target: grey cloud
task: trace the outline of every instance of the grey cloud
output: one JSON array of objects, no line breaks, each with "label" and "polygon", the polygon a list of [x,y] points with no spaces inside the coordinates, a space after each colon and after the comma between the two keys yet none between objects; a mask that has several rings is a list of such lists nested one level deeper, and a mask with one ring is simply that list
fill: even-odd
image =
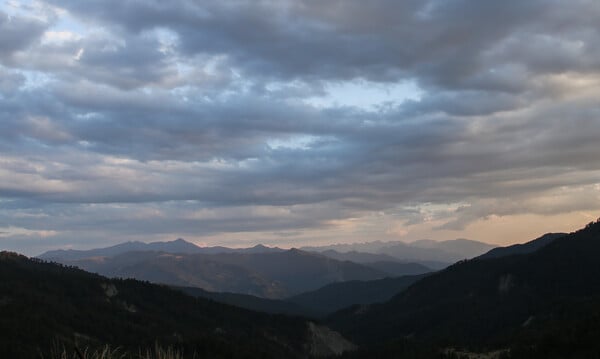
[{"label": "grey cloud", "polygon": [[[490,71],[502,71],[503,58],[488,55],[499,51],[495,48],[515,40],[515,34],[524,39],[542,34],[548,37],[570,35],[563,39],[564,47],[571,47],[579,41],[582,29],[590,29],[596,12],[592,3],[583,1],[572,3],[567,20],[558,17],[565,12],[560,3],[551,1],[505,2],[457,1],[400,2],[377,1],[366,4],[362,2],[238,2],[234,3],[210,2],[197,3],[181,1],[175,6],[151,2],[93,2],[84,6],[78,2],[56,1],[82,16],[95,18],[102,22],[138,33],[144,30],[163,27],[170,28],[178,34],[182,53],[224,54],[249,76],[279,76],[283,78],[334,79],[366,78],[378,81],[394,81],[403,77],[416,78],[425,85],[431,84],[448,88],[458,87],[482,90],[503,87],[513,90],[520,84],[508,84],[503,77],[490,76]],[[536,53],[535,48],[504,47],[505,58],[509,63],[527,61],[528,53]],[[554,48],[544,58],[547,63],[563,63],[564,57]],[[580,54],[592,58],[592,46],[587,42]],[[539,71],[536,66],[529,66],[530,71]],[[595,42],[592,36],[585,36],[591,42]]]},{"label": "grey cloud", "polygon": [[17,51],[25,49],[40,38],[40,37],[50,24],[36,19],[19,16],[10,16],[4,12],[0,11],[0,59],[5,59],[9,57]]},{"label": "grey cloud", "polygon": [[[258,117],[256,121],[247,123],[236,113],[218,112],[221,121],[200,121],[185,112],[174,123],[150,117],[155,108],[139,109],[140,115],[131,120],[117,117],[121,111],[117,109],[96,120],[92,118],[84,121],[86,127],[73,127],[73,121],[57,122],[66,126],[76,148],[147,160],[184,160],[183,165],[171,173],[157,172],[156,167],[133,162],[127,165],[130,175],[119,179],[110,177],[102,178],[102,171],[118,170],[121,166],[103,164],[100,156],[88,164],[80,163],[59,169],[48,168],[44,175],[76,184],[68,193],[40,194],[51,201],[132,202],[190,198],[225,204],[261,203],[285,205],[354,197],[361,200],[346,202],[369,206],[374,203],[384,207],[397,200],[455,200],[464,194],[460,186],[475,191],[478,187],[460,184],[458,180],[468,183],[470,177],[500,170],[519,168],[542,168],[554,164],[557,174],[569,167],[596,168],[594,134],[599,132],[593,112],[583,117],[577,102],[572,109],[563,104],[539,113],[478,120],[482,130],[473,133],[471,120],[439,118],[426,121],[393,121],[395,114],[389,114],[389,119],[369,128],[363,128],[356,122],[339,120],[323,125],[329,118],[320,117],[314,121],[315,127],[306,126],[312,121],[303,123],[286,107],[263,111],[273,116],[273,120],[265,121]],[[333,140],[317,142],[306,149],[270,149],[263,143],[270,137],[285,133],[300,133],[302,129],[321,136],[328,133],[335,136]],[[184,163],[191,161],[205,161],[212,158],[224,158],[229,167],[222,169],[195,168]],[[22,133],[52,144],[55,139],[44,135],[43,126],[35,131],[25,129]],[[487,183],[480,183],[482,195],[498,181],[486,178]],[[72,163],[77,155],[62,158],[58,153],[52,162]],[[234,161],[252,158],[251,167],[237,167]],[[444,182],[454,181],[454,195],[445,193]],[[86,149],[79,147],[79,139],[96,145]],[[276,114],[292,114],[291,119],[281,118]],[[202,175],[203,182],[194,184],[197,175]],[[139,178],[134,186],[128,183],[132,178]],[[38,159],[40,163],[46,162],[47,155]],[[175,152],[168,153],[168,143]],[[125,114],[132,114],[131,110],[121,110]],[[189,176],[177,171],[189,171]],[[146,179],[144,173],[154,173]],[[168,182],[173,189],[164,188]],[[219,188],[233,188],[224,192]]]},{"label": "grey cloud", "polygon": [[[36,233],[62,240],[73,240],[73,235],[84,232],[87,237],[98,237],[101,233],[105,240],[117,242],[124,237],[150,235],[154,236],[178,234],[189,236],[206,236],[224,232],[234,233],[276,230],[301,230],[323,226],[327,226],[327,221],[338,218],[349,213],[329,206],[298,205],[286,210],[270,207],[255,206],[251,207],[234,207],[207,209],[200,203],[188,201],[184,203],[169,202],[165,203],[149,203],[123,206],[107,205],[80,205],[60,204],[44,205],[38,208],[31,206],[26,209],[13,209],[0,208],[0,227],[8,225],[28,229],[29,237],[35,237]],[[8,238],[20,236],[14,234]]]},{"label": "grey cloud", "polygon": [[[391,82],[404,78],[415,79],[424,88],[435,92],[440,88],[482,91],[525,92],[530,86],[537,73],[589,70],[590,66],[583,59],[595,59],[599,47],[593,20],[597,11],[591,3],[583,1],[574,2],[565,16],[565,7],[553,1],[505,2],[499,4],[479,1],[377,2],[366,4],[362,2],[238,2],[234,3],[210,2],[198,3],[183,1],[168,5],[157,2],[120,2],[102,1],[81,3],[66,0],[55,2],[88,19],[92,17],[113,28],[120,37],[130,31],[127,53],[135,53],[137,48],[148,48],[142,35],[150,30],[167,28],[177,34],[175,49],[180,59],[195,54],[223,57],[220,61],[249,79],[300,79],[306,82],[363,78],[376,81]],[[114,74],[127,73],[128,66],[121,67],[114,66]],[[152,67],[163,68],[157,58]]]},{"label": "grey cloud", "polygon": [[401,110],[404,114],[412,116],[425,113],[442,112],[452,116],[483,116],[492,114],[503,111],[510,111],[524,106],[528,101],[527,96],[522,94],[508,94],[503,92],[487,91],[440,91],[429,96],[429,95],[418,101],[411,101],[402,105]]},{"label": "grey cloud", "polygon": [[21,74],[16,72],[12,72],[0,67],[0,95],[9,97],[15,93],[18,89],[25,81],[25,77]]},{"label": "grey cloud", "polygon": [[132,89],[145,86],[168,87],[173,87],[181,84],[174,60],[160,50],[161,45],[155,37],[148,35],[111,34],[109,37],[92,33],[81,39],[69,39],[58,42],[50,42],[40,43],[33,47],[27,52],[20,52],[11,58],[10,65],[27,69],[50,72],[55,78],[60,76],[66,82],[78,82],[83,79],[96,83],[105,84],[123,89]]},{"label": "grey cloud", "polygon": [[[48,242],[73,241],[78,233],[89,232],[92,237],[182,232],[208,235],[229,232],[260,231],[288,233],[310,228],[327,229],[330,222],[382,211],[413,225],[427,216],[418,206],[469,203],[455,212],[439,214],[438,220],[449,219],[443,229],[459,229],[484,216],[531,212],[544,214],[593,208],[600,160],[596,153],[600,111],[596,96],[600,75],[596,62],[599,43],[593,2],[577,1],[566,5],[553,1],[507,2],[462,1],[290,2],[127,2],[105,1],[75,2],[54,0],[93,27],[100,26],[105,30],[60,42],[36,42],[43,30],[2,49],[11,53],[0,70],[0,123],[0,195],[12,201],[0,202],[0,228],[18,226],[34,231],[56,231]],[[314,107],[305,99],[324,96],[329,85],[354,79],[386,83],[414,79],[422,92],[419,100],[399,101],[373,109],[362,109],[349,105]],[[588,200],[580,205],[565,199],[548,204],[534,199],[553,196],[562,187],[585,188]],[[25,80],[29,72],[43,73],[47,77],[41,85]],[[175,38],[166,50],[158,32],[166,31]],[[195,217],[189,214],[202,210],[211,215]],[[36,244],[33,232],[24,243]],[[514,206],[503,198],[516,198]]]}]

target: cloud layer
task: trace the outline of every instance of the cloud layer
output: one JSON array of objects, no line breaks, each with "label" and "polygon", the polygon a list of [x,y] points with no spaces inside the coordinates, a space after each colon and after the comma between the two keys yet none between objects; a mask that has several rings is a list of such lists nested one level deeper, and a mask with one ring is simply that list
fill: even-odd
[{"label": "cloud layer", "polygon": [[501,239],[486,232],[481,222],[532,215],[588,218],[600,215],[600,158],[596,141],[600,132],[600,26],[600,6],[594,1],[368,1],[170,1],[87,1],[52,0],[27,2],[11,1],[0,8],[0,246],[32,253],[58,246],[95,246],[130,239],[167,239],[179,235],[205,243],[239,245],[255,240],[294,246],[323,240],[346,241],[425,235],[437,238],[470,235],[479,239],[507,243],[528,238]]}]

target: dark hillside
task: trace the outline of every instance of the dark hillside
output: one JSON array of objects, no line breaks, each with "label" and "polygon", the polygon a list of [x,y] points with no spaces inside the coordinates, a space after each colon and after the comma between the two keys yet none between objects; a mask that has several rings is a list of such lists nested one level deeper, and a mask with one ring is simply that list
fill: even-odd
[{"label": "dark hillside", "polygon": [[[527,348],[535,348],[526,355],[535,357],[551,346],[565,358],[578,353],[585,353],[582,357],[600,353],[598,342],[589,338],[600,334],[600,322],[596,321],[600,312],[600,222],[595,222],[581,230],[561,237],[534,253],[482,260],[478,259],[461,262],[416,283],[386,303],[365,308],[350,308],[337,313],[330,318],[330,323],[354,339],[370,346],[404,338],[442,346],[459,346],[481,350],[521,345]],[[562,338],[547,342],[547,338]]]},{"label": "dark hillside", "polygon": [[287,301],[297,304],[304,308],[309,308],[315,313],[322,315],[327,315],[343,308],[349,307],[354,304],[370,304],[384,302],[399,293],[410,285],[428,275],[422,274],[392,278],[387,278],[369,281],[350,281],[334,283],[325,286],[314,291],[306,292],[287,299]]},{"label": "dark hillside", "polygon": [[477,258],[481,259],[495,258],[502,257],[512,255],[522,254],[526,254],[534,252],[553,242],[556,239],[566,235],[566,233],[548,233],[527,243],[517,244],[505,247],[499,247],[495,248]]},{"label": "dark hillside", "polygon": [[254,312],[214,302],[206,299],[190,297],[176,290],[135,280],[112,280],[74,268],[34,260],[12,253],[0,252],[0,352],[4,358],[38,358],[40,353],[47,353],[56,341],[68,346],[91,347],[108,344],[136,352],[140,348],[153,347],[155,343],[179,348],[186,353],[194,352],[201,357],[220,358],[243,357],[275,358],[290,357],[303,357],[312,345],[307,323],[302,319]]}]

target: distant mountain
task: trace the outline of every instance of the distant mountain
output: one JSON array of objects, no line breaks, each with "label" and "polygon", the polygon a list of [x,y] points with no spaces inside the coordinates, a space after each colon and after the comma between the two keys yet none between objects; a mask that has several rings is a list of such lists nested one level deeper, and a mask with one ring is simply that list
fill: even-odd
[{"label": "distant mountain", "polygon": [[437,241],[423,240],[410,243],[396,242],[392,242],[380,248],[377,252],[386,254],[407,261],[435,261],[452,263],[457,261],[474,257],[486,252],[495,247],[485,243],[474,241],[457,239],[448,241]]},{"label": "distant mountain", "polygon": [[369,281],[349,281],[329,284],[323,287],[313,291],[300,294],[285,300],[296,304],[303,308],[306,308],[319,315],[326,315],[354,304],[369,304],[378,303],[386,301],[426,275],[416,275],[394,278],[387,278]]},{"label": "distant mountain", "polygon": [[284,300],[268,299],[250,295],[234,293],[218,292],[210,292],[200,288],[192,287],[172,287],[175,289],[180,290],[187,294],[195,297],[204,298],[246,309],[273,314],[283,314],[299,316],[315,317],[318,313],[310,309],[305,308],[297,304],[290,301]]},{"label": "distant mountain", "polygon": [[[331,355],[352,349],[353,345],[336,333],[303,319],[253,312],[201,298],[194,298],[176,290],[133,280],[113,280],[72,268],[30,259],[13,253],[0,252],[0,351],[2,357],[24,359],[46,357],[58,358],[63,346],[69,358],[76,357],[74,348],[81,350],[102,348],[106,344],[119,349],[118,357],[133,357],[152,349],[157,345],[185,352],[188,358],[195,352],[199,357],[214,358],[306,358],[312,354]],[[52,354],[53,349],[59,349],[58,353]]]},{"label": "distant mountain", "polygon": [[432,272],[434,271],[430,268],[418,263],[404,263],[396,261],[379,261],[375,262],[365,263],[364,265],[378,270],[382,272],[388,273],[390,277],[396,277],[410,275],[417,275]]},{"label": "distant mountain", "polygon": [[329,250],[333,250],[342,253],[352,252],[353,251],[367,253],[380,253],[380,249],[387,245],[394,243],[403,243],[401,242],[393,242],[371,241],[373,242],[349,243],[339,243],[327,245],[319,246],[305,246],[300,248],[301,250],[315,252],[321,252]]},{"label": "distant mountain", "polygon": [[186,241],[182,239],[165,242],[158,242],[146,243],[138,241],[132,241],[104,248],[85,250],[55,250],[46,252],[37,257],[41,259],[59,261],[72,260],[95,257],[112,257],[129,252],[152,251],[157,251],[169,253],[199,253],[201,248],[192,243]]},{"label": "distant mountain", "polygon": [[382,278],[387,276],[387,274],[363,265],[347,261],[338,261],[325,256],[296,249],[292,249],[284,252],[268,253],[245,253],[219,254],[211,257],[221,262],[239,266],[256,272],[275,281],[284,283],[291,293],[296,294],[318,288],[328,283],[351,280],[369,280]]},{"label": "distant mountain", "polygon": [[245,248],[232,248],[220,246],[206,247],[198,247],[201,249],[196,252],[189,252],[192,253],[212,254],[233,253],[266,253],[283,252],[286,250],[276,247],[268,247],[261,244],[254,245],[256,246]]},{"label": "distant mountain", "polygon": [[[391,262],[416,263],[435,270],[443,268],[456,261],[480,255],[494,247],[481,242],[461,239],[448,241],[440,241],[422,240],[410,243],[398,242],[383,242],[379,241],[364,243],[340,244],[318,247],[304,247],[300,250],[319,253],[331,258],[343,261],[351,261],[356,263]],[[219,246],[209,247],[200,247],[181,238],[173,241],[148,243],[140,242],[127,242],[109,247],[86,250],[55,250],[46,252],[38,256],[38,258],[59,262],[74,261],[84,259],[113,257],[130,252],[146,252],[150,251],[177,254],[221,254],[244,253],[252,254],[285,252],[286,250],[275,247],[268,247],[261,244],[248,248],[231,248]],[[391,274],[397,275],[412,274],[409,272],[396,272]]]},{"label": "distant mountain", "polygon": [[382,255],[388,259],[378,259],[386,261],[391,257],[398,261],[419,263],[434,269],[444,268],[447,263],[453,263],[457,261],[474,257],[482,254],[495,247],[491,245],[481,242],[463,239],[456,240],[442,241],[423,240],[407,243],[398,241],[388,242],[375,241],[373,242],[346,244],[338,244],[316,247],[302,247],[303,250],[322,253],[332,250],[339,253],[350,253],[355,252]]},{"label": "distant mountain", "polygon": [[496,246],[477,241],[465,239],[456,239],[454,240],[437,241],[431,240],[419,240],[410,243],[410,246],[427,249],[437,249],[457,255],[457,258],[464,259],[470,259],[488,251],[496,247]]},{"label": "distant mountain", "polygon": [[341,252],[331,249],[321,251],[312,251],[334,259],[345,261],[350,261],[363,264],[368,263],[383,261],[400,261],[396,258],[385,254],[353,251],[345,252]]},{"label": "distant mountain", "polygon": [[432,269],[420,263],[413,263],[403,262],[396,258],[383,254],[368,253],[353,251],[344,253],[333,250],[327,250],[319,253],[330,258],[345,261],[351,261],[357,263],[359,263],[386,273],[390,276],[397,276],[421,274],[433,271]]},{"label": "distant mountain", "polygon": [[481,259],[496,258],[512,255],[521,254],[526,254],[534,252],[547,245],[551,243],[556,239],[562,237],[566,235],[566,233],[548,233],[538,238],[523,244],[517,244],[505,247],[499,247],[495,248],[477,258]]},{"label": "distant mountain", "polygon": [[558,238],[534,252],[493,258],[463,261],[418,281],[384,304],[347,308],[331,316],[328,322],[350,337],[365,345],[373,347],[378,343],[421,344],[430,349],[442,342],[445,348],[503,349],[510,348],[510,358],[576,358],[593,357],[600,352],[600,345],[597,340],[600,330],[600,220],[578,231]]},{"label": "distant mountain", "polygon": [[139,241],[127,242],[109,247],[86,250],[56,250],[45,252],[37,257],[45,260],[51,260],[59,262],[64,261],[69,261],[95,257],[112,257],[129,252],[155,251],[175,254],[179,253],[194,254],[199,253],[208,254],[231,253],[254,253],[281,252],[285,250],[274,247],[267,247],[261,244],[255,246],[250,248],[231,248],[219,246],[209,247],[200,247],[182,239],[178,239],[173,241],[145,243]]},{"label": "distant mountain", "polygon": [[[76,266],[85,270],[113,278],[132,278],[176,286],[191,287],[197,287],[216,292],[231,292],[247,294],[268,298],[280,298],[288,295],[289,291],[285,284],[268,278],[253,270],[237,265],[222,262],[215,258],[216,255],[196,254],[175,254],[159,252],[128,252],[112,257],[95,257],[69,261],[60,261],[64,264]],[[221,254],[226,256],[231,254]]]},{"label": "distant mountain", "polygon": [[216,292],[210,292],[200,288],[192,287],[172,287],[195,297],[210,299],[219,302],[251,310],[275,314],[299,315],[309,317],[323,317],[343,308],[356,304],[372,304],[386,301],[426,275],[414,275],[395,278],[389,278],[367,281],[355,280],[328,284],[318,289],[283,299],[269,299],[245,294]]},{"label": "distant mountain", "polygon": [[293,249],[286,251],[222,253],[216,254],[175,254],[156,252],[129,252],[113,257],[95,257],[70,261],[59,261],[64,264],[77,266],[83,269],[111,277],[133,278],[172,285],[198,287],[211,291],[241,293],[274,299],[281,298],[318,288],[329,283],[350,280],[368,280],[385,278],[388,274],[369,267],[351,262],[335,260],[321,255]]},{"label": "distant mountain", "polygon": [[276,247],[268,247],[261,244],[258,244],[253,247],[237,249],[234,250],[235,253],[275,253],[284,252],[287,250]]}]

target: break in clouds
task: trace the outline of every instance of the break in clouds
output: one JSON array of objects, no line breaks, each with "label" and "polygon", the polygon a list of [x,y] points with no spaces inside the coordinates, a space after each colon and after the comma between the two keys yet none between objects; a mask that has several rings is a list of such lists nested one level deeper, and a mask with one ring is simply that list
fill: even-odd
[{"label": "break in clouds", "polygon": [[[600,212],[600,161],[598,142],[600,131],[600,5],[595,1],[243,1],[49,1],[8,1],[0,7],[0,246],[32,254],[58,246],[91,247],[129,240],[173,239],[179,236],[205,244],[245,245],[250,241],[291,246],[327,241],[415,239],[422,234],[441,240],[476,234],[478,240],[500,240],[470,229],[498,219],[532,215],[550,218],[578,214],[584,222]],[[548,225],[533,232],[565,229]],[[532,238],[506,238],[504,243]]]}]

